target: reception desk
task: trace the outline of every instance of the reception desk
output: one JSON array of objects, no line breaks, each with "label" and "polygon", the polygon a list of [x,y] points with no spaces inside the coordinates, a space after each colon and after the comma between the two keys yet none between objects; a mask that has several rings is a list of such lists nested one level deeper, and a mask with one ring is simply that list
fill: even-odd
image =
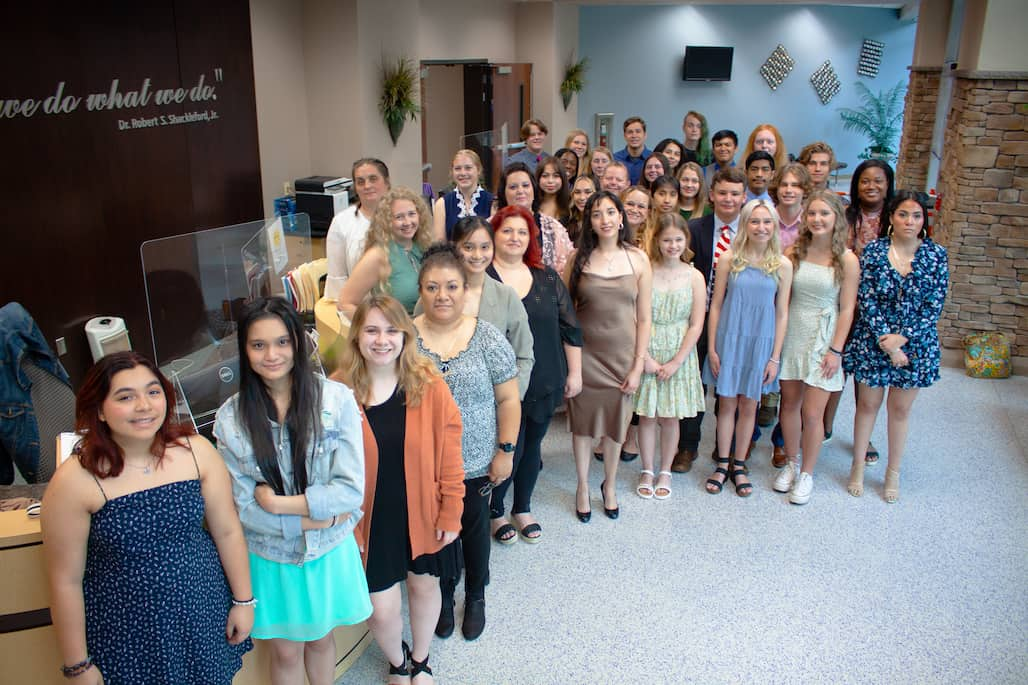
[{"label": "reception desk", "polygon": [[[39,519],[28,517],[24,510],[0,512],[0,663],[2,667],[2,682],[38,685],[63,685],[70,682],[61,675],[59,668],[62,662],[49,612],[49,596]],[[364,651],[371,639],[365,624],[337,628],[334,632],[337,651],[336,678],[340,677]],[[233,681],[235,685],[269,685],[269,650],[258,640],[254,650],[245,656],[242,669]],[[37,489],[41,495],[42,486],[28,486]]]}]

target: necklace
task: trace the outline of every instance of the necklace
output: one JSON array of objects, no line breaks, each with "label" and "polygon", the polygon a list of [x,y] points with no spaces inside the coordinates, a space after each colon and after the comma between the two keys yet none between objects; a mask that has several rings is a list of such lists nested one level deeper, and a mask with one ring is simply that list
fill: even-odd
[{"label": "necklace", "polygon": [[134,469],[140,470],[144,475],[148,475],[153,472],[153,467],[155,464],[155,459],[151,456],[146,465],[142,466],[130,463],[127,459],[123,461],[124,465],[128,466]]},{"label": "necklace", "polygon": [[620,250],[615,250],[609,257],[598,250],[597,251],[601,257],[603,257],[606,262],[606,272],[611,273],[614,269],[614,260],[618,257]]}]

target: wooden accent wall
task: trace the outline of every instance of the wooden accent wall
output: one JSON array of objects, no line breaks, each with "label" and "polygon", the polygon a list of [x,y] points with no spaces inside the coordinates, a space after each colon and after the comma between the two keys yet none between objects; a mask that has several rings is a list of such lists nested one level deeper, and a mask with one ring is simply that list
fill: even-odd
[{"label": "wooden accent wall", "polygon": [[[66,3],[10,3],[0,10],[2,20],[0,108],[0,142],[3,152],[0,182],[6,200],[2,224],[5,240],[0,259],[3,282],[0,303],[17,300],[30,311],[53,347],[55,338],[65,336],[69,352],[61,359],[76,382],[92,364],[82,326],[96,315],[116,315],[126,319],[134,349],[153,355],[139,249],[143,241],[262,218],[261,186],[248,0],[158,0],[154,2]],[[136,90],[146,105],[117,108],[89,107],[89,94],[110,94],[114,79],[122,97]],[[82,98],[71,112],[47,112],[47,100],[63,82],[63,96]],[[158,104],[159,90],[183,88],[183,101]],[[205,112],[218,118],[175,124],[173,117]]]}]

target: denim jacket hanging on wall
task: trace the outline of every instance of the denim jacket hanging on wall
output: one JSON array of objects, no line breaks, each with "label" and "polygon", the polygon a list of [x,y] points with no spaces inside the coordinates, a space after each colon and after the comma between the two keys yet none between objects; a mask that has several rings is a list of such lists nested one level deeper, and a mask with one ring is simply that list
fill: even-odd
[{"label": "denim jacket hanging on wall", "polygon": [[11,302],[0,309],[0,411],[0,485],[13,483],[15,465],[28,483],[36,482],[40,456],[38,426],[30,394],[31,380],[20,370],[24,355],[30,355],[30,361],[70,385],[70,380],[64,368],[50,349],[43,334],[27,311],[18,302]]}]

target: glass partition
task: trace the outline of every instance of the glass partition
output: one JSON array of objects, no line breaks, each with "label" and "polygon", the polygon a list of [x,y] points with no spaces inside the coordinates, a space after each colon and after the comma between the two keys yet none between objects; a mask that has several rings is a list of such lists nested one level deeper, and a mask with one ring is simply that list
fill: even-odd
[{"label": "glass partition", "polygon": [[283,225],[283,218],[279,217],[148,241],[140,247],[145,283],[154,358],[160,368],[178,388],[198,430],[209,435],[217,408],[238,389],[238,344],[236,338],[236,323],[243,305],[259,296],[288,296],[283,279],[293,269],[311,260],[310,222],[307,214],[296,214],[288,227]]}]

